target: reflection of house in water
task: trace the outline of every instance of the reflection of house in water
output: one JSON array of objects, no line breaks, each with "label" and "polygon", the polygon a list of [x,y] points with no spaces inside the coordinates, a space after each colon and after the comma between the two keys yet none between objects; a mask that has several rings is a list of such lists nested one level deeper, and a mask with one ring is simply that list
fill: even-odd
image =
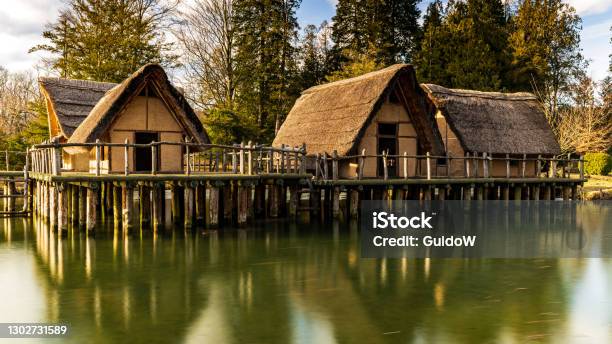
[{"label": "reflection of house in water", "polygon": [[[206,236],[146,237],[89,238],[78,235],[60,240],[50,231],[39,227],[36,242],[41,277],[48,279],[49,299],[59,320],[70,322],[77,336],[96,334],[106,341],[160,341],[170,337],[174,341],[203,342],[214,341],[282,343],[311,341],[315,338],[341,343],[411,342],[421,340],[428,342],[450,341],[454,342],[497,341],[510,327],[512,341],[522,342],[524,333],[552,333],[564,323],[567,311],[566,286],[555,261],[517,261],[510,264],[488,260],[354,259],[355,252],[359,250],[359,238],[318,234],[304,228],[289,232],[270,230],[266,231],[216,232]],[[64,271],[61,280],[57,274],[59,270]]]},{"label": "reflection of house in water", "polygon": [[[194,111],[180,91],[172,85],[163,69],[157,65],[146,65],[119,84],[57,78],[41,78],[40,83],[47,105],[51,138],[58,137],[59,141],[73,144],[92,143],[98,140],[103,143],[123,143],[127,140],[137,144],[163,141],[170,142],[180,142],[192,137],[197,143],[210,143],[206,133]],[[94,147],[64,147],[63,168],[70,171],[87,171],[94,172],[96,159]],[[183,170],[183,154],[181,146],[163,145],[158,153],[158,172],[179,172]],[[117,172],[124,172],[124,147],[102,147],[102,173]],[[150,171],[152,162],[151,148],[131,148],[128,157],[129,171],[146,172]]]}]

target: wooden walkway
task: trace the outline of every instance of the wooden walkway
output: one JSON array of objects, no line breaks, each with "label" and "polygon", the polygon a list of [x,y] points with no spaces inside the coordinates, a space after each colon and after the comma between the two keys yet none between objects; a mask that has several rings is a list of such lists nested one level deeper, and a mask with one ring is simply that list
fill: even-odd
[{"label": "wooden walkway", "polygon": [[[23,171],[0,171],[0,180],[4,182],[3,195],[5,202],[4,215],[27,215],[32,213],[48,222],[51,228],[61,231],[81,227],[92,233],[101,219],[109,220],[127,233],[137,229],[151,228],[158,231],[167,221],[189,228],[200,226],[215,228],[226,224],[243,225],[256,219],[297,216],[301,210],[317,217],[357,217],[362,200],[526,200],[579,199],[579,186],[585,182],[582,159],[505,157],[507,175],[503,177],[492,176],[489,172],[494,159],[491,155],[474,153],[465,157],[446,157],[464,165],[464,174],[459,176],[439,175],[438,170],[434,174],[431,162],[441,157],[396,155],[361,155],[339,158],[337,154],[307,157],[305,146],[272,148],[249,143],[230,146],[193,144],[189,142],[156,142],[149,144],[116,144],[100,143],[71,145],[54,142],[34,146],[26,152]],[[385,163],[383,178],[363,178],[363,161],[370,156],[385,162],[389,159],[404,159],[403,166],[408,166],[409,159],[414,159],[421,167],[422,174],[404,178],[390,177]],[[71,146],[85,147],[95,153],[95,159],[87,172],[73,172],[62,167],[62,150]],[[165,173],[158,168],[159,151],[163,145],[183,146],[183,173]],[[137,173],[131,171],[128,150],[143,147],[152,150],[152,171]],[[120,171],[108,171],[109,163],[101,159],[104,147],[120,147],[124,153],[124,168]],[[339,177],[338,163],[347,158],[355,158],[358,166],[355,176],[343,179]],[[519,178],[510,176],[510,165],[522,167]],[[536,168],[535,176],[529,177],[525,167],[530,160]],[[16,210],[15,198],[24,198],[24,209]]]}]

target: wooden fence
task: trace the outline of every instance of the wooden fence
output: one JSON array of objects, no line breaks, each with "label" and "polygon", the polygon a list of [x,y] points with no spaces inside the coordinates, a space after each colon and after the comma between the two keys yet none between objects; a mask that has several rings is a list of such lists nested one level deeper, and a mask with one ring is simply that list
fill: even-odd
[{"label": "wooden fence", "polygon": [[[365,148],[359,155],[339,156],[335,150],[330,156],[326,153],[316,155],[314,173],[315,179],[336,180],[340,178],[339,171],[339,162],[345,161],[356,162],[356,171],[353,178],[359,180],[364,179],[364,168],[366,159],[371,158],[376,159],[376,169],[380,163],[383,169],[382,178],[386,180],[389,179],[389,166],[399,167],[401,162],[402,169],[401,174],[397,171],[400,178],[425,178],[429,180],[435,178],[492,178],[493,162],[502,161],[505,166],[505,178],[543,177],[554,178],[571,178],[571,173],[577,173],[580,179],[584,179],[584,157],[574,158],[570,156],[544,157],[540,155],[536,157],[529,157],[525,154],[520,157],[512,157],[507,153],[503,158],[489,153],[468,152],[463,156],[454,156],[450,154],[443,156],[437,156],[428,154],[422,155],[409,155],[405,152],[400,155],[392,155],[385,152],[381,154],[366,154]],[[460,164],[461,173],[453,173],[453,163]],[[519,170],[518,176],[514,176],[511,172],[512,166],[517,166]],[[528,171],[528,164],[533,161],[533,171]],[[416,166],[412,174],[409,170],[409,166]]]},{"label": "wooden fence", "polygon": [[305,173],[305,159],[306,155],[305,146],[299,147],[283,146],[279,148],[247,143],[249,144],[230,145],[202,144],[190,142],[154,142],[147,144],[137,144],[131,143],[127,140],[123,143],[103,143],[98,140],[94,143],[86,143],[74,144],[53,142],[34,145],[27,153],[31,163],[31,172],[56,175],[60,175],[67,170],[62,168],[62,150],[71,147],[83,147],[94,150],[95,159],[90,159],[91,168],[96,176],[101,175],[103,171],[108,169],[101,159],[103,147],[116,147],[123,148],[124,166],[123,174],[127,175],[131,174],[129,152],[129,148],[146,148],[151,150],[151,174],[155,175],[161,172],[158,169],[160,158],[161,146],[182,146],[183,157],[182,162],[182,173],[187,175],[201,173],[208,173],[244,174],[249,175],[279,173]]}]

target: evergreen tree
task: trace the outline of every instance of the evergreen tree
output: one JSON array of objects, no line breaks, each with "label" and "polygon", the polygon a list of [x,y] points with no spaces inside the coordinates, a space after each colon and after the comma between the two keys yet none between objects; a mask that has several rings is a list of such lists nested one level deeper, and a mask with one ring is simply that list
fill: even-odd
[{"label": "evergreen tree", "polygon": [[418,0],[339,0],[336,9],[336,14],[333,19],[333,40],[335,44],[334,50],[336,67],[340,68],[346,64],[352,62],[352,57],[363,58],[364,54],[374,54],[365,58],[375,58],[377,63],[390,64],[410,61],[420,33],[418,22],[421,13],[417,7]]},{"label": "evergreen tree", "polygon": [[315,25],[307,25],[304,30],[304,36],[300,48],[300,52],[302,63],[300,74],[300,83],[302,90],[322,82],[323,82],[326,74],[325,58],[320,49],[318,42],[319,36],[318,38],[319,31]]},{"label": "evergreen tree", "polygon": [[578,71],[586,66],[579,46],[580,40],[581,20],[572,7],[559,0],[521,0],[517,14],[513,19],[513,31],[508,40],[512,55],[512,75],[514,89],[535,91],[546,105],[546,110],[548,114],[554,121],[558,113],[561,95],[567,88]]},{"label": "evergreen tree", "polygon": [[64,77],[102,81],[119,82],[143,65],[150,62],[170,64],[177,58],[169,53],[172,45],[165,43],[163,33],[161,29],[172,11],[172,7],[161,0],[71,0],[67,9],[62,12],[56,22],[50,25],[42,36],[50,42],[32,48],[31,52],[40,50],[51,52],[53,57],[50,61],[51,68]]},{"label": "evergreen tree", "polygon": [[379,0],[373,2],[373,16],[374,20],[371,25],[372,33],[370,34],[372,42],[378,49],[377,60],[386,65],[401,62],[410,62],[417,46],[418,37],[420,37],[421,31],[418,21],[421,13],[417,6],[420,0]]},{"label": "evergreen tree", "polygon": [[506,47],[508,32],[505,7],[500,0],[469,0],[465,1],[449,1],[445,9],[441,1],[435,1],[429,5],[424,20],[424,31],[416,61],[419,76],[426,82],[438,83],[449,87],[488,90],[499,90],[503,88],[508,64],[508,53]]},{"label": "evergreen tree", "polygon": [[237,89],[237,99],[240,109],[250,116],[255,119],[264,140],[270,140],[284,117],[290,109],[297,94],[294,81],[296,72],[296,50],[294,44],[297,37],[297,31],[298,25],[295,13],[299,5],[299,0],[235,0],[234,7],[236,38],[236,48],[237,74],[239,79]]},{"label": "evergreen tree", "polygon": [[447,63],[445,54],[446,50],[445,46],[448,35],[447,27],[443,23],[443,16],[444,6],[440,0],[436,0],[428,5],[423,22],[423,35],[420,42],[419,50],[416,55],[415,63],[419,80],[425,83],[433,83],[443,85],[450,85],[447,71],[445,67]]}]

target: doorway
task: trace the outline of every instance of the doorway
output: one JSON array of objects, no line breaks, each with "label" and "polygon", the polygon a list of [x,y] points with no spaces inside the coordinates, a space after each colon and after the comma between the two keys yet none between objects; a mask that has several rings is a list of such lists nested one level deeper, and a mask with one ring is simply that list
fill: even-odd
[{"label": "doorway", "polygon": [[[152,151],[150,147],[139,147],[134,149],[134,168],[136,172],[146,173],[150,173],[152,169]],[[155,132],[135,132],[134,136],[134,140],[136,144],[150,144],[148,143],[159,141],[159,133]],[[157,151],[157,169],[159,169],[159,148]]]},{"label": "doorway", "polygon": [[[377,142],[377,154],[382,155],[384,151],[389,155],[397,155],[398,144],[397,133],[398,127],[397,123],[378,123]],[[387,170],[389,178],[397,177],[397,157],[389,157],[387,160]],[[384,162],[381,156],[378,160],[378,177],[384,177]]]}]

